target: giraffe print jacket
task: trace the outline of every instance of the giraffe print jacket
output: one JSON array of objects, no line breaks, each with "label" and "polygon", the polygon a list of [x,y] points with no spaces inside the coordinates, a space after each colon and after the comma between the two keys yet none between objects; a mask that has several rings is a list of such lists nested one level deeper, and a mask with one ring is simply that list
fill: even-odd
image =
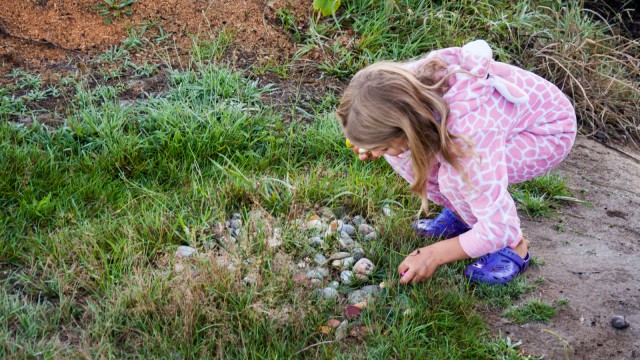
[{"label": "giraffe print jacket", "polygon": [[[447,119],[447,127],[451,133],[461,136],[472,142],[474,156],[460,159],[462,167],[470,180],[466,184],[462,176],[438,154],[429,175],[427,193],[430,200],[457,212],[472,229],[459,237],[460,244],[466,253],[473,258],[497,251],[505,247],[515,247],[523,236],[514,201],[507,190],[508,184],[524,181],[543,174],[561,162],[568,154],[575,139],[576,129],[576,118],[574,109],[570,101],[555,85],[532,73],[514,66],[494,61],[490,47],[484,40],[478,40],[464,46],[443,49],[429,53],[426,58],[407,64],[408,68],[414,68],[433,56],[438,56],[448,64],[447,71],[464,70],[469,73],[460,72],[450,77],[450,88],[443,97],[450,107],[450,113]],[[397,156],[384,155],[387,162],[409,183],[413,183],[410,150]]]}]

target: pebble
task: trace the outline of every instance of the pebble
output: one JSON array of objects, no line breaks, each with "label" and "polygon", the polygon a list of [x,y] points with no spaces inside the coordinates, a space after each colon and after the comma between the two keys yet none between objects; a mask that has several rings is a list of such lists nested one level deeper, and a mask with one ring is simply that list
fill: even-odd
[{"label": "pebble", "polygon": [[317,269],[315,269],[308,271],[306,274],[308,278],[313,279],[323,280],[324,278],[324,274],[323,276],[322,272]]},{"label": "pebble", "polygon": [[341,233],[345,233],[350,236],[355,234],[355,227],[351,225],[346,224],[342,226],[342,228]]},{"label": "pebble", "polygon": [[351,221],[353,225],[358,226],[364,223],[365,223],[365,219],[362,216],[358,215],[356,217],[355,215]]},{"label": "pebble", "polygon": [[357,247],[353,249],[353,258],[357,261],[363,258],[364,258],[364,249],[360,247]]},{"label": "pebble", "polygon": [[351,254],[347,252],[339,252],[331,255],[328,260],[341,260],[351,256]]},{"label": "pebble", "polygon": [[270,248],[276,248],[283,244],[282,237],[282,229],[280,228],[274,228],[273,231],[273,235],[268,239],[267,244]]},{"label": "pebble", "polygon": [[356,262],[352,270],[359,279],[364,279],[370,275],[372,274],[375,269],[375,265],[368,259],[366,258],[362,258]]},{"label": "pebble", "polygon": [[339,282],[337,281],[333,281],[327,285],[329,286],[327,287],[330,287],[336,289],[339,287]]},{"label": "pebble", "polygon": [[375,230],[372,226],[365,223],[358,225],[358,234],[362,237],[364,237],[371,233],[375,231]]},{"label": "pebble", "polygon": [[342,260],[334,260],[331,262],[331,266],[332,268],[341,269],[342,267]]},{"label": "pebble", "polygon": [[339,220],[334,220],[329,223],[329,231],[332,233],[339,233],[343,231],[344,223],[343,221]]},{"label": "pebble", "polygon": [[331,287],[325,287],[319,291],[320,295],[322,298],[331,300],[332,299],[336,299],[338,296],[339,295],[337,290]]},{"label": "pebble", "polygon": [[355,241],[350,238],[344,239],[346,238],[341,238],[339,241],[340,249],[343,250],[349,250],[355,247]]},{"label": "pebble", "polygon": [[296,266],[301,269],[303,269],[307,267],[307,263],[304,261],[300,261]]},{"label": "pebble", "polygon": [[240,219],[233,219],[229,221],[229,227],[233,229],[238,229],[242,227],[242,220]]},{"label": "pebble", "polygon": [[234,213],[233,215],[232,213],[232,218],[233,220],[237,220],[242,219],[242,215],[239,213]]},{"label": "pebble", "polygon": [[310,280],[311,284],[317,285],[322,283],[322,280],[318,279],[314,279],[316,278]]},{"label": "pebble", "polygon": [[380,294],[381,290],[381,289],[379,286],[375,285],[366,285],[368,286],[364,286],[361,290],[365,291],[370,294],[374,296]]},{"label": "pebble", "polygon": [[324,265],[327,261],[327,259],[323,254],[319,253],[318,253],[314,256],[313,260],[316,264],[320,265]]},{"label": "pebble", "polygon": [[346,319],[351,320],[357,318],[360,314],[362,310],[358,307],[353,305],[346,305],[343,310],[343,314]]},{"label": "pebble", "polygon": [[394,214],[389,205],[384,205],[382,209],[384,215],[388,217],[392,217]]},{"label": "pebble", "polygon": [[182,272],[184,269],[184,265],[183,265],[180,263],[176,263],[174,266],[174,271],[178,273]]},{"label": "pebble", "polygon": [[349,321],[345,320],[336,328],[336,332],[335,336],[337,342],[347,337],[348,333],[348,322]]},{"label": "pebble", "polygon": [[352,271],[347,270],[340,272],[340,278],[343,284],[348,285],[350,285],[353,281],[353,277],[354,275]]},{"label": "pebble", "polygon": [[617,315],[612,318],[611,323],[612,326],[617,329],[624,329],[630,326],[629,321],[628,323],[624,317],[624,316]]},{"label": "pebble", "polygon": [[330,273],[328,268],[320,267],[316,269],[323,277],[328,277]]},{"label": "pebble", "polygon": [[327,225],[322,222],[322,220],[317,219],[319,220],[310,220],[306,222],[306,229],[308,230],[312,230],[321,231],[325,230],[326,226]]},{"label": "pebble", "polygon": [[176,254],[177,256],[188,257],[192,255],[196,252],[196,249],[188,246],[179,246],[177,249]]},{"label": "pebble", "polygon": [[309,239],[309,243],[311,247],[317,248],[322,247],[324,244],[324,240],[318,236],[314,236]]},{"label": "pebble", "polygon": [[356,261],[354,257],[349,257],[342,260],[341,261],[341,269],[343,270],[347,270],[351,268],[354,264]]},{"label": "pebble", "polygon": [[336,319],[329,319],[326,325],[334,329],[338,327],[341,323],[340,320]]},{"label": "pebble", "polygon": [[374,231],[369,233],[363,238],[367,241],[373,241],[377,239],[377,233]]},{"label": "pebble", "polygon": [[242,280],[243,285],[252,286],[256,284],[256,282],[254,278],[250,276],[245,276]]},{"label": "pebble", "polygon": [[362,290],[356,290],[348,294],[348,300],[349,304],[354,304],[358,303],[365,302],[372,299],[372,294],[366,291],[361,289]]}]

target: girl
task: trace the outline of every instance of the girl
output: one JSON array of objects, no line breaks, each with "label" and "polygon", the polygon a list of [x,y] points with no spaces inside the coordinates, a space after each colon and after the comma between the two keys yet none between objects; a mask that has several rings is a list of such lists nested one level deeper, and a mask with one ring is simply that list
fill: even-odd
[{"label": "girl", "polygon": [[409,63],[380,62],[358,72],[351,81],[344,94],[337,112],[344,134],[353,145],[361,160],[383,156],[398,173],[411,184],[411,191],[421,195],[423,211],[427,212],[427,198],[445,209],[435,220],[418,220],[413,226],[421,235],[446,239],[414,251],[398,267],[402,283],[417,282],[428,279],[440,265],[467,258],[480,258],[465,269],[465,274],[471,281],[493,284],[505,284],[527,269],[529,262],[527,242],[523,239],[514,201],[507,190],[508,184],[527,180],[547,172],[566,157],[575,139],[576,131],[575,112],[569,100],[556,86],[528,71],[492,60],[492,52],[486,41],[478,40],[461,47],[449,48],[432,52],[423,59]]}]

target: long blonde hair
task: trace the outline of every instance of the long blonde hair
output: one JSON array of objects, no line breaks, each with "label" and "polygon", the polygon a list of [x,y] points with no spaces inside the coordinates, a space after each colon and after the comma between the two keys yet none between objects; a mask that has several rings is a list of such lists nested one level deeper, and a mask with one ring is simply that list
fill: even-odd
[{"label": "long blonde hair", "polygon": [[[467,177],[460,167],[458,158],[470,155],[470,150],[453,141],[459,137],[449,132],[446,123],[450,108],[441,96],[448,90],[448,80],[453,73],[446,74],[446,63],[439,58],[429,60],[413,72],[405,64],[390,62],[379,62],[362,69],[353,78],[344,93],[336,113],[340,121],[345,137],[355,145],[368,149],[374,149],[386,146],[391,140],[406,137],[412,157],[414,181],[410,190],[419,195],[422,201],[421,209],[428,215],[427,189],[428,175],[438,153],[460,173],[467,182]],[[466,140],[462,139],[466,145],[470,145]]]}]

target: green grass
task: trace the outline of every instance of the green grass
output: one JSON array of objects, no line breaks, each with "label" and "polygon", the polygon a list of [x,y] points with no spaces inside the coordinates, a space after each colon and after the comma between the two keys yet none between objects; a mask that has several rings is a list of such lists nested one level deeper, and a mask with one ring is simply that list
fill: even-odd
[{"label": "green grass", "polygon": [[[523,324],[529,322],[533,322],[548,323],[557,314],[557,310],[556,306],[547,303],[536,299],[530,299],[523,304],[509,308],[505,311],[504,316],[512,320],[518,324]],[[565,305],[564,302],[557,306]]]},{"label": "green grass", "polygon": [[[464,261],[444,266],[425,285],[398,286],[397,265],[410,251],[425,243],[408,232],[419,202],[384,162],[359,162],[345,145],[337,123],[331,114],[338,100],[333,92],[309,101],[299,96],[290,108],[264,101],[277,85],[260,87],[254,77],[268,70],[286,79],[289,66],[253,68],[251,73],[232,71],[219,63],[236,39],[227,31],[208,38],[194,38],[193,61],[182,70],[130,62],[131,52],[153,44],[146,27],[131,31],[126,41],[94,60],[107,68],[101,79],[65,78],[62,87],[74,87],[61,126],[16,124],[10,121],[31,111],[24,96],[30,91],[47,91],[38,75],[14,71],[15,86],[0,90],[0,265],[0,358],[71,358],[84,357],[195,358],[212,357],[239,358],[525,358],[509,339],[490,334],[477,308],[479,302],[495,312],[526,296],[535,287],[521,277],[505,287],[471,287],[462,275]],[[419,54],[455,38],[458,44],[470,39],[477,24],[464,21],[472,13],[481,17],[513,9],[504,5],[463,2],[471,6],[397,3],[403,14],[374,2],[343,2],[346,13],[314,25],[310,34],[300,34],[290,12],[277,14],[294,37],[306,40],[308,46],[324,46],[333,56],[321,64],[327,72],[346,78],[362,65],[389,56],[400,58]],[[389,283],[387,291],[362,314],[361,323],[373,329],[369,336],[334,342],[333,334],[325,335],[318,329],[330,318],[341,318],[341,306],[313,298],[312,291],[291,281],[298,262],[312,254],[307,233],[297,230],[292,221],[318,211],[322,205],[351,215],[360,214],[375,222],[380,238],[366,245],[366,254],[378,267],[372,278],[355,285]],[[536,195],[551,209],[570,197],[564,179],[551,175],[511,188],[514,197]],[[130,104],[121,104],[127,76],[142,77],[160,72],[167,77],[166,88],[159,94],[144,94]],[[250,218],[256,209],[273,217],[274,225],[283,228],[283,245],[275,250],[266,245],[269,231],[251,232]],[[219,226],[235,212],[242,213],[244,226],[237,245],[220,240]],[[322,43],[323,36],[350,26],[367,35],[356,44]],[[496,20],[497,37],[515,29],[514,22],[528,23],[527,12],[518,4],[521,18]],[[196,256],[179,260],[174,255],[178,245],[189,245],[199,250]],[[327,239],[324,254],[337,250],[337,239]],[[170,35],[149,23],[160,42]],[[393,206],[393,217],[382,216],[383,205]],[[522,208],[527,213],[550,214],[532,206]],[[429,26],[432,33],[407,31],[418,26]],[[257,281],[246,287],[241,280],[249,275]],[[535,315],[544,312],[536,308],[527,310]],[[173,271],[178,261],[185,271]],[[469,32],[464,37],[452,28]],[[382,26],[392,24],[390,33]]]}]

